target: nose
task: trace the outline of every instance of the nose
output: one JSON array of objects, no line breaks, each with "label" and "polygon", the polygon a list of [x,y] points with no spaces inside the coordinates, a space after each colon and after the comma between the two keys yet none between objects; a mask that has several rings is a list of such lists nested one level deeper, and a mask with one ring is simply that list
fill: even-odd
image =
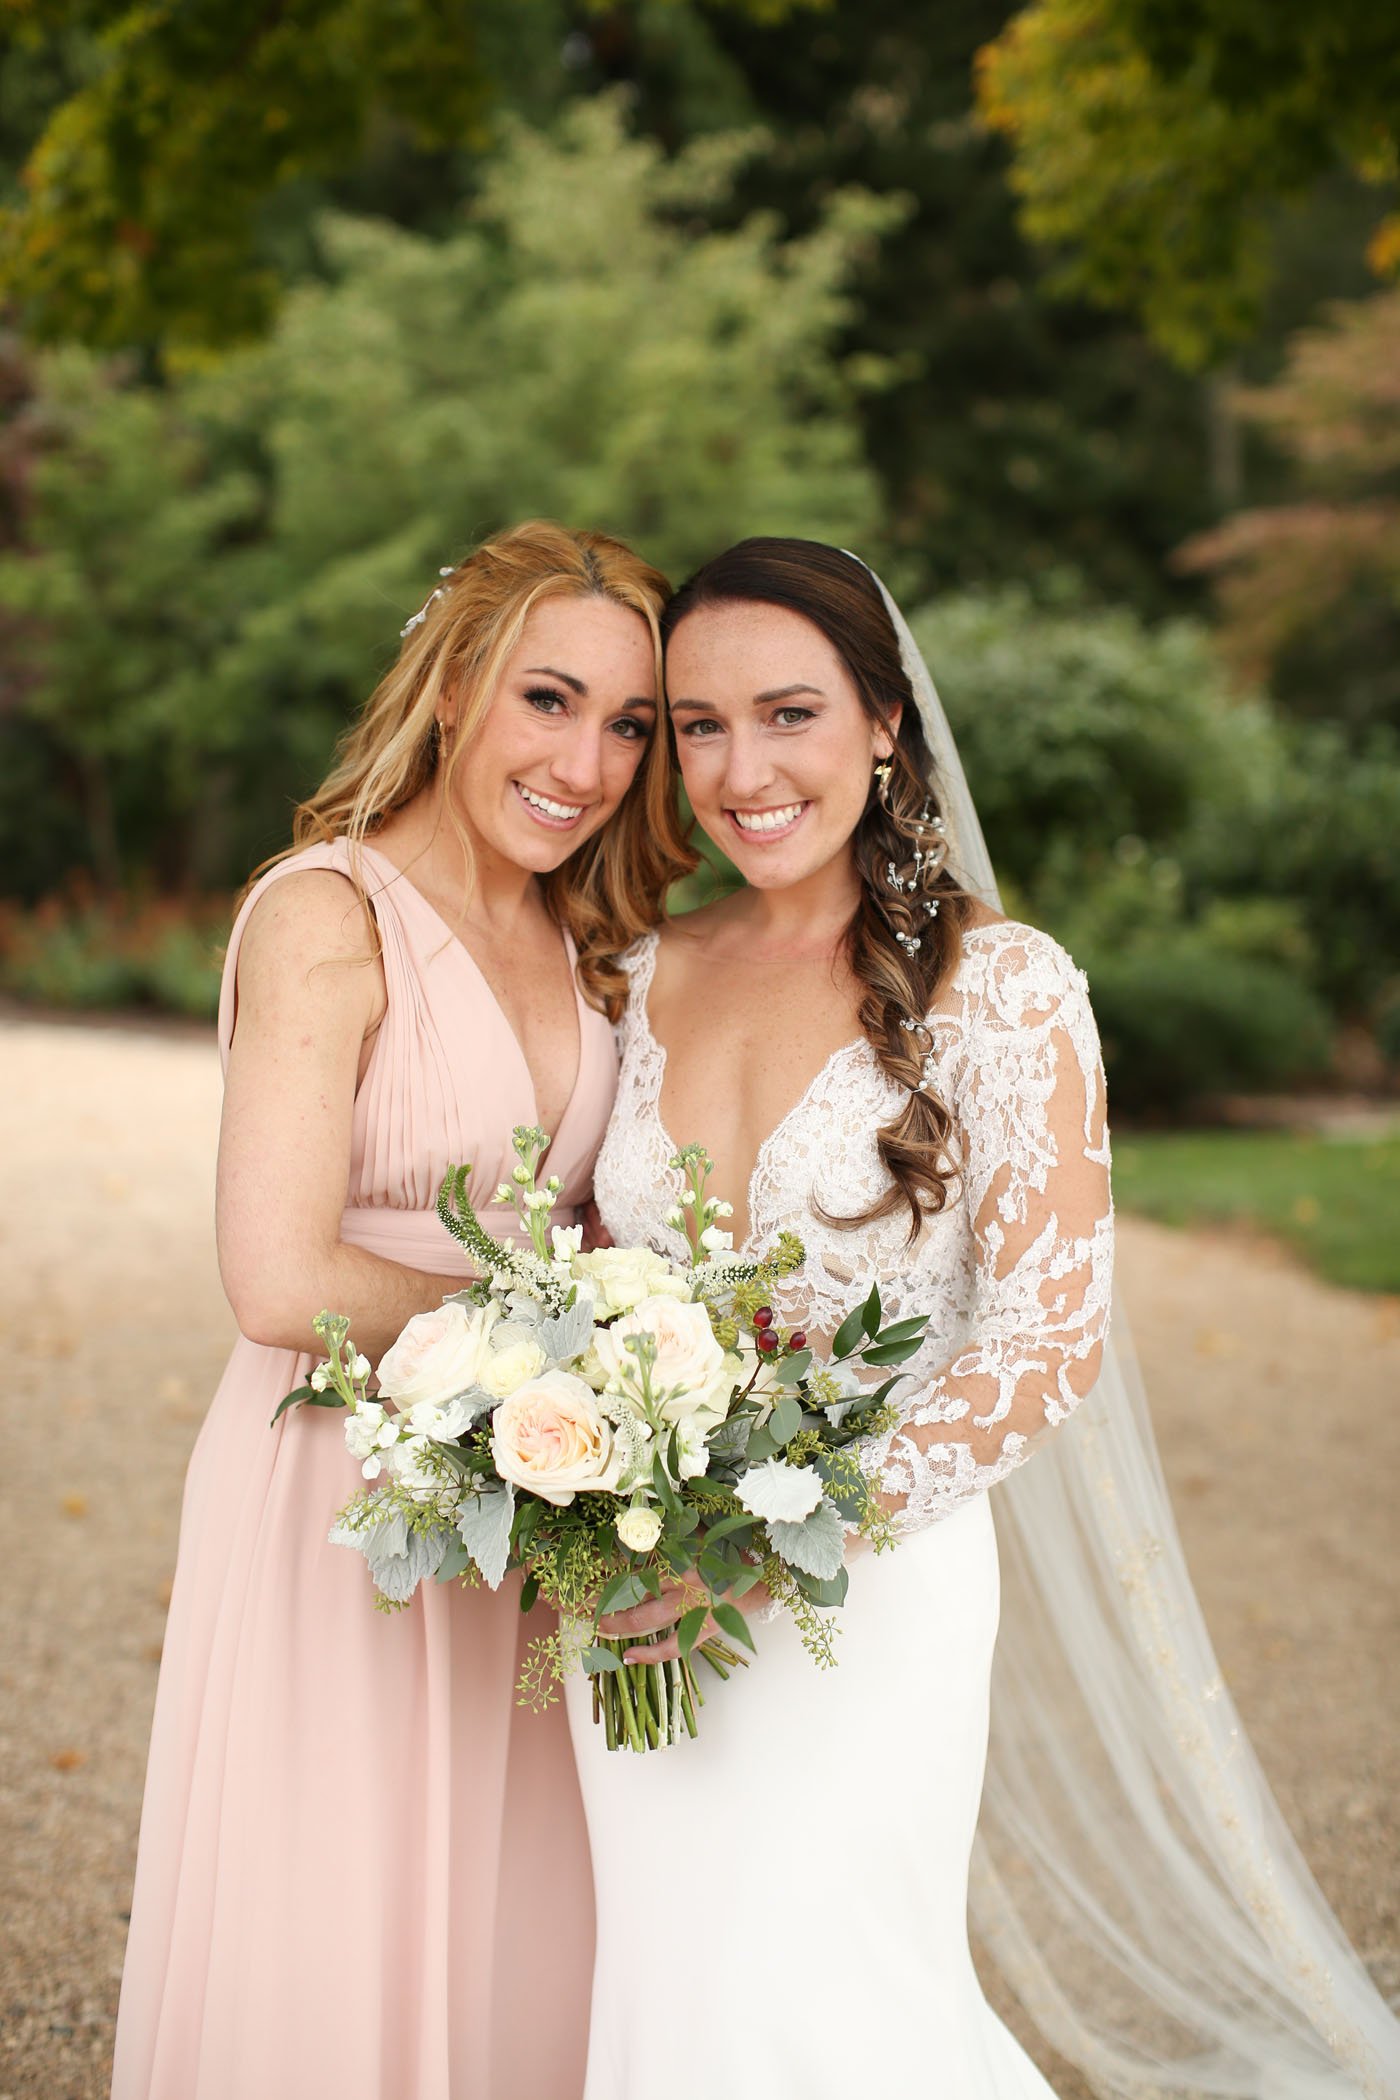
[{"label": "nose", "polygon": [[550,774],[572,800],[585,803],[599,799],[602,790],[603,730],[600,725],[576,719],[558,743],[551,759]]},{"label": "nose", "polygon": [[761,739],[751,730],[736,730],[730,737],[724,787],[726,804],[742,806],[756,801],[771,787],[775,771],[772,760]]}]

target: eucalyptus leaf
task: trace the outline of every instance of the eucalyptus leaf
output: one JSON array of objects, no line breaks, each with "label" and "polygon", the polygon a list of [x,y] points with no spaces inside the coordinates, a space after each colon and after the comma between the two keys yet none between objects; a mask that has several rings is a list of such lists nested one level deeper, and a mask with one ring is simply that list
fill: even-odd
[{"label": "eucalyptus leaf", "polygon": [[758,1520],[750,1513],[742,1510],[730,1514],[707,1526],[705,1534],[705,1545],[710,1546],[721,1539],[744,1530],[751,1530]]},{"label": "eucalyptus leaf", "polygon": [[799,1383],[809,1370],[812,1362],[812,1351],[803,1349],[784,1357],[777,1367],[776,1375],[779,1382],[785,1385],[791,1385]]},{"label": "eucalyptus leaf", "polygon": [[832,1579],[843,1565],[845,1530],[841,1517],[832,1503],[824,1497],[811,1514],[800,1522],[771,1522],[768,1527],[773,1548],[780,1558],[794,1568],[823,1580]]},{"label": "eucalyptus leaf", "polygon": [[710,1432],[706,1439],[707,1447],[711,1454],[722,1461],[743,1458],[753,1431],[753,1417],[749,1414],[741,1414],[730,1418]]},{"label": "eucalyptus leaf", "polygon": [[605,1671],[620,1672],[626,1668],[618,1653],[598,1642],[582,1650],[581,1659],[585,1672],[590,1675],[597,1675]]},{"label": "eucalyptus leaf", "polygon": [[624,1570],[609,1581],[604,1587],[598,1599],[597,1609],[600,1616],[629,1609],[640,1602],[648,1593],[639,1571]]},{"label": "eucalyptus leaf", "polygon": [[801,1427],[802,1413],[799,1403],[791,1396],[784,1394],[775,1401],[771,1413],[768,1429],[775,1445],[780,1448],[788,1443]]},{"label": "eucalyptus leaf", "polygon": [[498,1589],[509,1564],[512,1526],[515,1513],[515,1496],[512,1488],[507,1485],[493,1493],[479,1493],[464,1500],[456,1519],[458,1534],[488,1586],[493,1590]]},{"label": "eucalyptus leaf", "polygon": [[456,1579],[471,1565],[471,1557],[460,1539],[454,1537],[449,1543],[443,1559],[436,1572],[435,1580],[441,1583]]},{"label": "eucalyptus leaf", "polygon": [[778,1445],[768,1426],[764,1425],[753,1430],[748,1442],[746,1455],[749,1465],[765,1461],[776,1455]]},{"label": "eucalyptus leaf", "polygon": [[801,1571],[794,1571],[794,1578],[803,1594],[820,1607],[829,1608],[840,1607],[845,1601],[849,1586],[849,1571],[843,1566],[833,1578],[822,1580]]}]

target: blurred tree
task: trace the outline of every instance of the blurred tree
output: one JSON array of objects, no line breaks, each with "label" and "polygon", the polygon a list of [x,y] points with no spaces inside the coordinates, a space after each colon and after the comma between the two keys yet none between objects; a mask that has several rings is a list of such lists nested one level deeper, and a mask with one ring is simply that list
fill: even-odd
[{"label": "blurred tree", "polygon": [[[484,533],[524,515],[549,514],[633,536],[663,567],[688,568],[737,533],[762,528],[879,544],[879,488],[863,457],[855,398],[880,375],[830,354],[851,313],[845,283],[899,208],[854,191],[837,194],[805,238],[785,241],[768,215],[709,232],[695,213],[718,210],[752,141],[712,135],[668,161],[653,142],[628,139],[613,97],[578,104],[552,136],[509,124],[473,217],[443,242],[341,215],[319,228],[326,279],[290,293],[266,341],[157,388],[80,350],[49,353],[39,366],[49,445],[35,466],[24,545],[0,560],[0,605],[27,624],[33,668],[20,719],[44,723],[82,778],[94,860],[107,876],[146,858],[173,874],[227,881],[286,836],[286,802],[316,778],[334,733],[390,656],[396,634],[444,562]],[[0,840],[7,868],[24,888],[24,832]]]},{"label": "blurred tree", "polygon": [[[983,115],[1014,142],[1013,183],[1021,196],[1026,231],[1058,256],[1061,287],[1136,313],[1171,355],[1190,367],[1211,363],[1245,336],[1257,318],[1268,277],[1272,207],[1341,162],[1386,185],[1391,210],[1400,162],[1400,21],[1371,0],[1032,0],[985,49],[978,70]],[[1378,268],[1400,264],[1400,222],[1390,218],[1376,228],[1372,256]]]},{"label": "blurred tree", "polygon": [[[5,0],[25,108],[40,125],[0,224],[0,244],[8,258],[0,284],[20,305],[31,334],[103,345],[225,343],[265,325],[278,283],[260,244],[260,213],[267,200],[301,177],[338,174],[357,165],[377,127],[400,131],[422,148],[482,147],[498,101],[529,106],[540,70],[557,70],[565,33],[562,0],[307,0],[259,13],[230,0],[154,8],[126,0]],[[770,20],[812,0],[728,0]]]},{"label": "blurred tree", "polygon": [[1321,323],[1294,338],[1285,370],[1272,385],[1239,391],[1235,407],[1246,423],[1263,431],[1291,463],[1301,500],[1242,511],[1217,528],[1189,539],[1178,555],[1182,569],[1217,579],[1222,647],[1244,679],[1270,679],[1277,694],[1293,711],[1339,722],[1354,737],[1383,721],[1400,731],[1400,388],[1400,290],[1331,308]]},{"label": "blurred tree", "polygon": [[773,30],[718,7],[633,5],[578,16],[575,77],[584,91],[617,80],[636,95],[634,122],[672,146],[722,109],[763,122],[772,139],[743,172],[730,209],[775,208],[794,231],[811,224],[831,190],[851,183],[910,200],[909,216],[860,268],[846,350],[873,353],[893,368],[893,384],[868,394],[862,410],[869,454],[887,492],[900,592],[914,601],[931,591],[1076,566],[1101,590],[1157,614],[1197,599],[1165,566],[1180,538],[1219,516],[1208,467],[1208,411],[1199,382],[1178,372],[1131,326],[1084,303],[1049,298],[1016,220],[1005,146],[976,115],[971,74],[976,53],[1005,23],[1008,0],[866,0]]}]

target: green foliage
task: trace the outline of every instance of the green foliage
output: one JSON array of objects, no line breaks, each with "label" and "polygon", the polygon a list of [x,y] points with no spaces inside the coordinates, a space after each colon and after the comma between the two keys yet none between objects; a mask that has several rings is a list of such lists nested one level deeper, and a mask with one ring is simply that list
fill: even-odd
[{"label": "green foliage", "polygon": [[873,377],[830,357],[849,310],[844,284],[898,211],[858,192],[836,195],[809,236],[787,243],[764,214],[707,234],[684,215],[729,197],[747,142],[711,138],[667,161],[653,143],[628,139],[613,101],[580,105],[552,137],[513,127],[472,218],[438,243],[365,219],[329,218],[320,230],[328,278],[294,292],[266,343],[156,388],[76,350],[40,362],[38,411],[49,446],[34,468],[24,549],[0,559],[0,599],[28,628],[34,673],[16,719],[40,726],[78,778],[98,869],[114,882],[128,861],[155,861],[190,880],[227,883],[286,838],[286,803],[316,781],[337,728],[373,683],[438,565],[490,530],[533,512],[620,531],[663,565],[684,570],[744,530],[801,531],[868,544],[878,531],[879,496],[861,451],[855,395]]},{"label": "green foliage", "polygon": [[0,911],[0,989],[27,1001],[70,1009],[152,1008],[203,1020],[212,1018],[217,1008],[223,945],[231,912],[214,899],[195,906],[186,901],[111,898],[79,891],[27,911],[14,907]]},{"label": "green foliage", "polygon": [[1115,1190],[1121,1206],[1184,1228],[1208,1222],[1265,1231],[1286,1241],[1328,1281],[1353,1289],[1400,1293],[1400,1237],[1393,1228],[1400,1203],[1400,1135],[1356,1139],[1285,1133],[1213,1131],[1133,1135],[1115,1147]]},{"label": "green foliage", "polygon": [[1238,0],[1222,10],[1202,0],[1180,9],[1173,0],[1031,0],[981,56],[979,87],[983,116],[1014,142],[1013,174],[1028,234],[1056,254],[1061,288],[1138,314],[1156,341],[1185,366],[1211,363],[1257,324],[1270,269],[1269,207],[1341,162],[1392,186],[1396,175],[1400,36],[1390,15],[1362,0],[1291,0],[1281,9]]}]

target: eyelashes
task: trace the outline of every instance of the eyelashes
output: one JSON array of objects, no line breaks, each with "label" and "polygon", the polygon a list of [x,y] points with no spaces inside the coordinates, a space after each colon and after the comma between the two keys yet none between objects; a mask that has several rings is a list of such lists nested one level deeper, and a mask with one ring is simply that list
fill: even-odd
[{"label": "eyelashes", "polygon": [[[553,718],[561,711],[566,711],[569,704],[567,697],[556,689],[544,686],[533,686],[525,689],[524,697],[535,710],[547,718]],[[623,715],[610,725],[613,734],[621,741],[636,743],[646,741],[650,734],[649,725],[636,716]]]}]

